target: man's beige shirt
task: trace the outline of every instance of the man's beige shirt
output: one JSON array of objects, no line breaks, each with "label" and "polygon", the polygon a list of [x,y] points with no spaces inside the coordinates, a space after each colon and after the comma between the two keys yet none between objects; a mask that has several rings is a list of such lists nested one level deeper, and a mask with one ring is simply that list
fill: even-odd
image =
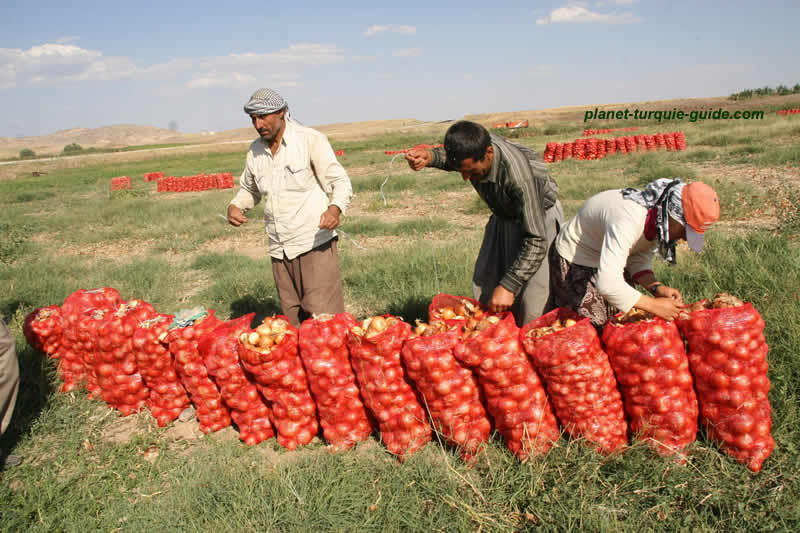
[{"label": "man's beige shirt", "polygon": [[328,241],[337,235],[335,231],[319,228],[320,216],[331,205],[336,205],[344,214],[352,196],[352,186],[345,170],[337,160],[327,137],[318,131],[288,121],[279,147],[274,156],[268,146],[259,138],[252,143],[246,158],[245,168],[240,178],[240,189],[230,203],[244,210],[252,208],[263,199],[266,232],[269,238],[269,252],[272,257],[292,259]]}]

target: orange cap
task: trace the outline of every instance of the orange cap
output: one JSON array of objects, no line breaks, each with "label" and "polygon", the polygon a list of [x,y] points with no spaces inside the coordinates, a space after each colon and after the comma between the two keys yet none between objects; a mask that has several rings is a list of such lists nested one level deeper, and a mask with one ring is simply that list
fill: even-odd
[{"label": "orange cap", "polygon": [[681,194],[686,224],[687,241],[691,249],[699,252],[702,248],[704,233],[720,216],[720,204],[716,192],[707,184],[700,182],[693,182],[684,187]]}]

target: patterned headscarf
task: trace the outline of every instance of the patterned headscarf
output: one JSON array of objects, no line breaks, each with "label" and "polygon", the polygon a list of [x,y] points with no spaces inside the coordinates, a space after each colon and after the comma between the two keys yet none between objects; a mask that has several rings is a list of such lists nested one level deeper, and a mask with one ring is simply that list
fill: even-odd
[{"label": "patterned headscarf", "polygon": [[676,261],[675,252],[676,241],[669,241],[669,216],[682,224],[686,224],[684,215],[682,199],[682,191],[685,184],[679,179],[662,178],[649,183],[643,191],[632,188],[627,188],[622,190],[623,197],[643,206],[649,210],[654,208],[658,209],[656,213],[657,238],[660,256],[669,263],[674,265]]},{"label": "patterned headscarf", "polygon": [[265,115],[277,112],[288,108],[288,104],[278,93],[271,89],[267,88],[262,88],[254,92],[244,107],[244,112],[249,115]]}]

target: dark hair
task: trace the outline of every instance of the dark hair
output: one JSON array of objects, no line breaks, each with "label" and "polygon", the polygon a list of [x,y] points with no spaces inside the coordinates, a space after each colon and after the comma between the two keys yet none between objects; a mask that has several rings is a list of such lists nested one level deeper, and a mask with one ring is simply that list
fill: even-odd
[{"label": "dark hair", "polygon": [[482,125],[468,121],[458,121],[449,127],[445,135],[444,142],[444,147],[448,163],[455,169],[460,168],[464,160],[470,158],[476,161],[483,160],[487,150],[491,143],[489,133]]}]

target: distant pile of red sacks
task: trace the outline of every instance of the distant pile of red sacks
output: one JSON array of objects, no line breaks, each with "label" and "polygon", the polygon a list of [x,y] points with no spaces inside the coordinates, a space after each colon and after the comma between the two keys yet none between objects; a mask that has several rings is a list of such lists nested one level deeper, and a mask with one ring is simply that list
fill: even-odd
[{"label": "distant pile of red sacks", "polygon": [[792,109],[786,109],[777,111],[778,116],[779,115],[786,116],[792,114],[800,114],[800,108],[796,108]]},{"label": "distant pile of red sacks", "polygon": [[619,131],[631,131],[638,130],[640,127],[628,127],[626,128],[600,129],[587,129],[583,131],[583,136],[588,136],[600,134],[605,134],[614,132]]},{"label": "distant pile of red sacks", "polygon": [[111,179],[111,191],[117,191],[125,189],[132,189],[131,179],[127,176],[116,177]]},{"label": "distant pile of red sacks", "polygon": [[412,150],[420,148],[429,149],[437,148],[444,146],[441,144],[432,145],[424,144],[420,144],[413,147],[405,149],[399,150],[392,150],[383,152],[387,155],[394,155],[408,152]]},{"label": "distant pile of red sacks", "polygon": [[503,128],[507,128],[511,129],[516,128],[526,128],[530,125],[528,119],[523,121],[511,121],[503,123],[497,123],[492,126],[496,129]]},{"label": "distant pile of red sacks", "polygon": [[551,163],[573,158],[577,160],[591,160],[600,159],[612,154],[663,150],[672,151],[683,151],[687,148],[683,132],[673,132],[671,133],[659,133],[655,135],[641,135],[622,137],[617,137],[613,139],[580,138],[570,143],[547,143],[543,157],[545,162]]},{"label": "distant pile of red sacks", "polygon": [[335,156],[339,157],[344,155],[344,151],[343,149],[341,150],[335,150]]},{"label": "distant pile of red sacks", "polygon": [[209,190],[214,189],[227,189],[235,187],[232,173],[226,172],[227,173],[209,174],[202,173],[192,176],[170,176],[158,178],[157,183],[157,192],[192,192]]},{"label": "distant pile of red sacks", "polygon": [[145,182],[156,181],[160,178],[164,177],[164,172],[158,171],[160,172],[149,172],[144,174],[144,180]]}]

